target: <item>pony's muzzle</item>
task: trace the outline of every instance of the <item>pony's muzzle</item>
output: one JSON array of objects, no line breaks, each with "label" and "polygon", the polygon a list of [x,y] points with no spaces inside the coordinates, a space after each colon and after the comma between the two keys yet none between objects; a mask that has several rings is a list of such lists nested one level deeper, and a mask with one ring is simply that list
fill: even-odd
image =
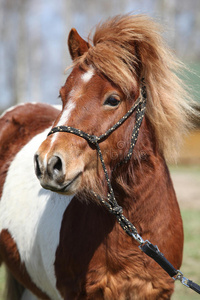
[{"label": "pony's muzzle", "polygon": [[78,168],[66,175],[65,166],[65,164],[61,156],[55,155],[50,156],[47,160],[41,158],[41,157],[37,152],[34,157],[35,174],[39,180],[42,187],[49,190],[60,193],[68,194],[74,194],[77,190],[81,182],[82,172],[83,174],[82,168]]},{"label": "pony's muzzle", "polygon": [[48,189],[55,190],[59,190],[63,189],[63,185],[65,180],[65,174],[62,160],[60,157],[56,156],[52,156],[46,163],[46,165],[44,162],[40,161],[39,156],[37,153],[34,157],[35,173],[40,182],[43,187]]}]

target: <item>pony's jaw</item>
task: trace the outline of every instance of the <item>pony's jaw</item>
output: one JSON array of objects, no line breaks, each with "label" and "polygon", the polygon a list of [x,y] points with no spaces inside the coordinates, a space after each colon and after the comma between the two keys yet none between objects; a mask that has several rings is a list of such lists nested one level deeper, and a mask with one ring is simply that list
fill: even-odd
[{"label": "pony's jaw", "polygon": [[55,185],[55,183],[52,184],[46,183],[45,182],[40,180],[41,186],[44,188],[60,194],[68,195],[72,195],[76,194],[79,190],[81,183],[81,173],[78,173],[73,179],[67,180],[64,182],[63,186]]},{"label": "pony's jaw", "polygon": [[78,169],[74,174],[66,176],[66,178],[60,183],[53,179],[51,179],[49,175],[45,172],[42,177],[38,177],[39,180],[42,187],[44,188],[61,194],[72,195],[76,194],[79,190],[81,185],[82,179],[82,171],[78,171]]}]

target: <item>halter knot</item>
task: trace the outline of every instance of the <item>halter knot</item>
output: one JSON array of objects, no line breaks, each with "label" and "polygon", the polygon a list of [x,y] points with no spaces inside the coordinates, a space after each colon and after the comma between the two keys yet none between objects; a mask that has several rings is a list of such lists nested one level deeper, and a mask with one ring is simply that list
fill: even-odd
[{"label": "halter knot", "polygon": [[99,140],[100,140],[98,136],[92,135],[90,135],[88,141],[89,139],[89,142],[95,145],[97,144]]},{"label": "halter knot", "polygon": [[121,206],[116,206],[112,208],[111,207],[110,212],[113,214],[118,215],[122,215],[123,214],[123,210]]}]

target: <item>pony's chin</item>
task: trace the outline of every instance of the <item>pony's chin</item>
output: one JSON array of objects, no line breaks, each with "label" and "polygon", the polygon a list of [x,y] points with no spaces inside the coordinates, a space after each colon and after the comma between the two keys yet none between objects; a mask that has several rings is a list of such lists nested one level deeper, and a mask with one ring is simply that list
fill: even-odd
[{"label": "pony's chin", "polygon": [[45,189],[50,190],[53,192],[55,192],[64,195],[73,195],[77,193],[80,189],[81,183],[81,173],[77,174],[72,180],[68,180],[62,184],[62,186],[51,184],[47,184],[41,183],[42,187]]}]

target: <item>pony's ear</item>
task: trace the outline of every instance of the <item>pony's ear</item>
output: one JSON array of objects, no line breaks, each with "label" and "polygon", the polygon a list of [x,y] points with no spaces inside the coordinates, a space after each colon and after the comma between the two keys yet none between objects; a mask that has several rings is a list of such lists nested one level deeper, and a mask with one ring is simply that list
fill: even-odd
[{"label": "pony's ear", "polygon": [[77,29],[72,28],[69,34],[68,39],[68,44],[69,50],[72,60],[73,60],[82,55],[87,51],[89,47],[89,43],[88,43],[83,39],[81,37],[76,30]]}]

